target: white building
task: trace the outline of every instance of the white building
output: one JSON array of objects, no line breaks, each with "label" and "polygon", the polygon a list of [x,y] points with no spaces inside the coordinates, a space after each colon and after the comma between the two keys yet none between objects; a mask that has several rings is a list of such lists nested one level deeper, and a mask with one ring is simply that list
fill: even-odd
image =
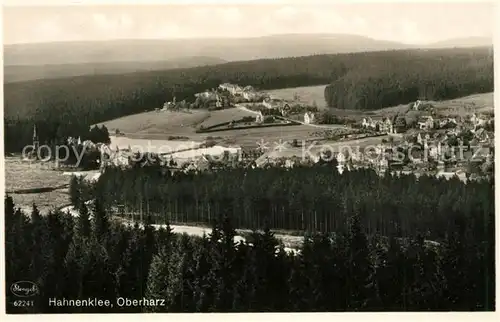
[{"label": "white building", "polygon": [[376,122],[375,122],[370,118],[372,117],[367,117],[369,118],[363,118],[362,123],[363,124],[361,124],[363,128],[372,129],[372,130],[376,128]]},{"label": "white building", "polygon": [[388,160],[386,158],[382,156],[379,161],[379,167],[382,169],[386,169],[388,166]]},{"label": "white building", "polygon": [[489,141],[489,136],[486,130],[483,129],[485,128],[480,128],[479,130],[475,131],[474,135],[477,140],[481,143],[485,143]]},{"label": "white building", "polygon": [[418,100],[414,103],[413,108],[413,110],[418,110],[421,104],[421,102],[422,101]]},{"label": "white building", "polygon": [[199,159],[203,157],[206,158],[211,158],[217,160],[222,160],[225,153],[231,156],[241,156],[241,147],[232,147],[214,146],[209,148],[199,148],[191,150],[177,152],[170,155],[171,158],[178,163],[182,163],[191,162]]},{"label": "white building", "polygon": [[216,106],[217,108],[221,108],[222,107],[222,103],[221,99],[219,95],[216,95]]},{"label": "white building", "polygon": [[256,116],[255,122],[260,124],[261,123],[265,122],[264,121],[264,117],[261,111],[259,111]]},{"label": "white building", "polygon": [[419,132],[417,135],[417,143],[419,144],[423,144],[423,140],[421,135]]},{"label": "white building", "polygon": [[338,154],[337,152],[336,159],[338,164],[341,165],[345,164],[345,163],[347,159],[344,153],[340,152]]},{"label": "white building", "polygon": [[306,112],[304,115],[304,123],[307,124],[311,124],[315,123],[315,117],[314,113],[310,112]]},{"label": "white building", "polygon": [[424,130],[432,129],[434,126],[434,121],[432,117],[433,116],[424,116],[419,119],[418,124],[419,129]]},{"label": "white building", "polygon": [[384,132],[390,134],[394,133],[394,130],[392,122],[387,116],[383,121],[379,123],[379,130],[380,132]]},{"label": "white building", "polygon": [[232,84],[226,83],[219,85],[219,88],[229,91],[232,95],[235,95],[242,92],[242,90],[240,86]]},{"label": "white building", "polygon": [[256,94],[252,92],[248,92],[246,91],[242,93],[243,98],[248,101],[251,101],[255,99],[256,98]]},{"label": "white building", "polygon": [[265,98],[262,102],[262,106],[263,104],[266,108],[271,109],[272,107],[272,102],[268,97],[266,100]]}]

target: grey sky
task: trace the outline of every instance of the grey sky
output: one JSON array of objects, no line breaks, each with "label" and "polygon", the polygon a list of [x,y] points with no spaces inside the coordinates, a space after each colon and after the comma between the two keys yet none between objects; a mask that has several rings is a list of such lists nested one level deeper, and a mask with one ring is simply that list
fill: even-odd
[{"label": "grey sky", "polygon": [[492,36],[493,28],[494,7],[492,3],[419,3],[362,3],[351,4],[343,3],[300,5],[265,5],[261,4],[253,5],[236,4],[232,5],[176,5],[106,6],[4,7],[3,27],[4,44],[17,43],[84,40],[133,39],[156,39],[197,37],[250,37],[286,33],[340,33],[364,35],[372,38],[412,43],[427,43],[452,38],[475,36]]}]

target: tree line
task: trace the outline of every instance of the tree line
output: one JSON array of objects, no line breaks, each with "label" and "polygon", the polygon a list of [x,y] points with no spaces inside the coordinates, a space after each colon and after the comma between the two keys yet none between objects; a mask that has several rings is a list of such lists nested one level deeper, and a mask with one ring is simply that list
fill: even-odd
[{"label": "tree line", "polygon": [[485,52],[464,52],[453,55],[441,55],[435,53],[431,56],[415,50],[404,55],[394,56],[392,60],[383,61],[381,60],[358,69],[352,69],[325,88],[325,99],[328,106],[344,109],[372,110],[412,102],[419,99],[426,100],[442,100],[451,99],[476,93],[493,92],[493,57]]},{"label": "tree line", "polygon": [[[330,106],[346,109],[372,109],[414,100],[421,94],[436,99],[458,97],[477,92],[493,91],[493,76],[492,59],[489,48],[463,48],[459,49],[409,50],[310,56],[235,62],[219,65],[161,71],[142,72],[119,75],[99,75],[41,80],[4,84],[4,115],[6,151],[17,152],[19,147],[31,143],[31,128],[35,122],[46,142],[57,140],[64,136],[77,136],[86,131],[90,125],[127,115],[153,110],[176,97],[178,101],[195,102],[194,94],[227,82],[253,86],[263,90],[292,87],[329,84],[334,83],[325,90],[325,98]],[[419,79],[424,81],[423,85],[413,83]],[[424,90],[418,90],[419,86],[424,86]]]},{"label": "tree line", "polygon": [[[212,233],[202,237],[175,234],[169,226],[155,230],[151,225],[151,217],[145,217],[142,229],[137,222],[133,227],[119,224],[104,208],[98,198],[91,207],[79,202],[80,215],[76,217],[56,211],[42,217],[34,204],[32,213],[24,213],[14,205],[11,197],[5,197],[6,278],[6,313],[109,313],[160,312],[308,312],[334,311],[491,311],[495,310],[494,242],[494,224],[484,226],[485,234],[473,241],[467,237],[467,222],[457,220],[453,228],[438,247],[427,246],[422,235],[404,240],[378,234],[367,235],[355,211],[348,219],[346,231],[335,234],[320,234],[306,235],[300,253],[287,253],[268,228],[253,232],[245,242],[234,243],[235,230],[231,219],[226,217],[212,223]],[[50,305],[49,299],[55,297],[68,300],[96,298],[113,302],[113,307],[59,307]],[[18,281],[30,281],[38,285],[38,294],[21,302],[10,290],[10,285]],[[157,306],[119,306],[118,298],[140,300],[144,298],[164,300]]]},{"label": "tree line", "polygon": [[358,169],[339,174],[333,166],[327,163],[321,165],[296,167],[292,170],[272,167],[265,169],[228,168],[197,173],[169,172],[159,166],[141,167],[133,169],[107,168],[96,183],[90,190],[84,182],[76,184],[72,191],[92,191],[91,196],[101,198],[105,209],[114,209],[115,213],[138,218],[151,215],[154,223],[200,223],[209,224],[220,215],[230,217],[236,228],[261,229],[266,225],[271,229],[317,232],[337,232],[346,230],[347,218],[356,213],[369,234],[378,233],[403,237],[414,236],[419,233],[432,240],[442,240],[459,219],[467,223],[468,237],[481,238],[486,228],[493,223],[494,208],[493,179],[464,183],[456,178],[449,180],[426,176],[417,179],[414,175],[402,175],[398,177],[388,174],[381,176],[371,169]]}]

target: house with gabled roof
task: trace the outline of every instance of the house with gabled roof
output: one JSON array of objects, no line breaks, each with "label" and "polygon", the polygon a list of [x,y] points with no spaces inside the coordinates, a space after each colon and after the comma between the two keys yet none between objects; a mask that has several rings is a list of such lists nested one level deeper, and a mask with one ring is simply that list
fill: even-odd
[{"label": "house with gabled roof", "polygon": [[311,124],[315,123],[315,114],[311,112],[305,112],[304,117],[304,123],[307,124]]},{"label": "house with gabled roof", "polygon": [[256,117],[255,122],[259,124],[264,122],[264,117],[261,111],[258,111],[256,115]]},{"label": "house with gabled roof", "polygon": [[393,124],[390,118],[388,117],[387,117],[382,120],[382,121],[378,123],[379,129],[380,132],[384,132],[389,134],[394,132]]},{"label": "house with gabled roof", "polygon": [[429,116],[421,116],[418,120],[417,124],[419,129],[424,130],[432,129],[434,126],[434,120],[432,116],[428,115]]},{"label": "house with gabled roof", "polygon": [[484,128],[481,128],[476,131],[475,130],[474,136],[478,141],[480,143],[485,143],[489,141],[489,136],[487,132]]},{"label": "house with gabled roof", "polygon": [[376,124],[371,117],[367,117],[369,118],[363,118],[361,125],[363,128],[374,129],[376,128]]},{"label": "house with gabled roof", "polygon": [[336,155],[336,160],[339,165],[342,165],[346,163],[347,159],[346,155],[344,153],[340,152],[339,151]]},{"label": "house with gabled roof", "polygon": [[242,88],[238,85],[227,83],[223,83],[225,84],[220,84],[219,87],[220,88],[223,90],[227,90],[228,91],[233,95],[235,95],[241,92],[242,92]]}]

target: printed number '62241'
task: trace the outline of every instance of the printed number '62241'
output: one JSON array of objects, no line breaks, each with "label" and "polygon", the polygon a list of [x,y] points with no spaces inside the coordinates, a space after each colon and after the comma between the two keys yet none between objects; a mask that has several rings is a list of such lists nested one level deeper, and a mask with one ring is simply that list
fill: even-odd
[{"label": "printed number '62241'", "polygon": [[13,305],[16,307],[33,307],[34,305],[34,301],[30,300],[17,300],[13,302]]}]

